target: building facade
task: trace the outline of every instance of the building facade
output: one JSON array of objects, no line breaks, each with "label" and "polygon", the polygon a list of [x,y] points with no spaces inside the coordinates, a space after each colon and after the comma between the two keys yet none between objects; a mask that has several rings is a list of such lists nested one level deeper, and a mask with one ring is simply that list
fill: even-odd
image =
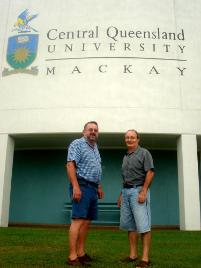
[{"label": "building facade", "polygon": [[68,187],[64,166],[66,159],[66,150],[72,139],[80,136],[84,123],[95,119],[100,125],[99,145],[103,163],[103,184],[106,199],[101,202],[115,202],[121,189],[121,162],[125,149],[123,138],[127,129],[137,129],[141,136],[141,145],[149,149],[153,154],[156,167],[156,174],[152,187],[152,225],[179,225],[181,230],[200,230],[201,154],[201,77],[200,73],[201,37],[200,33],[201,17],[200,13],[201,3],[197,0],[184,2],[180,0],[144,1],[116,1],[62,0],[58,2],[40,1],[11,1],[2,0],[0,4],[1,25],[0,32],[0,57],[1,61],[0,100],[0,226],[6,226],[10,223],[31,223],[62,224],[69,221],[63,211],[63,204],[69,200]]}]

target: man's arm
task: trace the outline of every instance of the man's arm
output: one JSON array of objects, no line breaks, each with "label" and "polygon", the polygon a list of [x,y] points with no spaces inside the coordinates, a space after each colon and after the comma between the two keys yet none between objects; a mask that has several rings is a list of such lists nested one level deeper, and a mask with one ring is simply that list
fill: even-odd
[{"label": "man's arm", "polygon": [[148,170],[150,171],[147,171],[144,183],[144,185],[143,185],[138,197],[138,202],[140,203],[144,203],[146,199],[147,191],[149,187],[150,186],[154,176],[154,172],[152,170]]},{"label": "man's arm", "polygon": [[73,200],[75,200],[79,202],[81,198],[82,193],[81,192],[77,179],[76,172],[76,166],[74,161],[68,161],[66,165],[67,173],[69,179],[72,185],[73,189]]},{"label": "man's arm", "polygon": [[121,206],[122,200],[122,192],[121,192],[117,201],[117,205],[120,209]]},{"label": "man's arm", "polygon": [[99,183],[98,190],[98,197],[99,199],[103,199],[104,197],[104,193],[102,189],[102,187]]}]

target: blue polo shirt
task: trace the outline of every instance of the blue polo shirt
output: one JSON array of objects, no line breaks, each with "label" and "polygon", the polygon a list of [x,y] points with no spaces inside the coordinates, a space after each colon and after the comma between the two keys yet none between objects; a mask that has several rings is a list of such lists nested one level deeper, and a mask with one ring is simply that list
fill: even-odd
[{"label": "blue polo shirt", "polygon": [[82,137],[82,138],[74,140],[70,145],[68,149],[67,161],[75,161],[76,165],[76,171],[77,177],[81,177],[89,181],[95,182],[95,183],[99,184],[101,179],[102,172],[101,165],[101,159],[96,143],[94,146],[90,145],[85,137]]}]

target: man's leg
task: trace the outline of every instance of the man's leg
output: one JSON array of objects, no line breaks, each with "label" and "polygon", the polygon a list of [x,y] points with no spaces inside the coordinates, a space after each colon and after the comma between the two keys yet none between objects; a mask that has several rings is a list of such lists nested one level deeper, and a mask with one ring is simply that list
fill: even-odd
[{"label": "man's leg", "polygon": [[141,234],[142,244],[142,260],[145,261],[149,261],[149,251],[151,243],[151,232],[145,232],[147,233],[143,233]]},{"label": "man's leg", "polygon": [[87,236],[88,231],[90,222],[92,221],[89,220],[84,220],[84,221],[80,228],[79,235],[77,243],[77,253],[78,257],[84,256],[85,252],[85,243]]},{"label": "man's leg", "polygon": [[137,232],[132,231],[128,231],[128,236],[130,248],[130,253],[129,257],[132,259],[133,259],[137,258],[138,254],[137,248],[138,236]]},{"label": "man's leg", "polygon": [[75,260],[77,257],[77,247],[79,236],[80,231],[82,224],[83,226],[84,220],[82,219],[73,219],[69,230],[69,259],[71,260]]}]

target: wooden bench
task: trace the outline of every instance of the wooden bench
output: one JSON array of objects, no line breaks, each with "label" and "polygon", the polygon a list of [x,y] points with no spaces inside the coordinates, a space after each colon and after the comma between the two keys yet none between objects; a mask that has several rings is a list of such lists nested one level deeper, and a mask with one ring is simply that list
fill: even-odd
[{"label": "wooden bench", "polygon": [[[108,225],[119,225],[120,214],[120,210],[117,205],[117,203],[111,202],[106,202],[104,203],[98,203],[98,220],[94,221],[92,221],[93,224]],[[63,212],[67,212],[70,213],[70,220],[71,218],[72,205],[71,202],[65,202]]]}]

